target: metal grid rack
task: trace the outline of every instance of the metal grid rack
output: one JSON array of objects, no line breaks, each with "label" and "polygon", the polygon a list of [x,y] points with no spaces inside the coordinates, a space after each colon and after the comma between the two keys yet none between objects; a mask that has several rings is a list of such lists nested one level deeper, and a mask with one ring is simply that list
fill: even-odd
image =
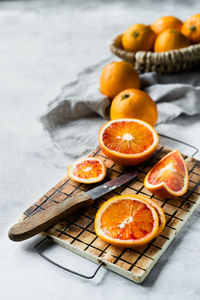
[{"label": "metal grid rack", "polygon": [[[198,149],[188,144],[182,142],[175,139],[160,135],[163,145],[170,142],[170,146],[174,148],[179,148],[184,146],[185,150],[188,154],[183,156],[188,166],[189,178],[189,187],[187,193],[180,198],[163,200],[156,197],[145,188],[143,184],[144,177],[153,165],[171,150],[163,146],[159,145],[150,160],[133,168],[138,171],[139,175],[135,179],[101,198],[95,201],[94,205],[88,208],[80,210],[54,226],[45,232],[45,236],[72,251],[88,259],[98,263],[98,267],[91,276],[84,275],[64,267],[58,264],[45,256],[40,250],[40,246],[46,239],[41,241],[36,246],[36,250],[41,256],[57,266],[65,270],[88,279],[93,278],[102,265],[111,270],[136,282],[142,282],[147,275],[164,252],[187,220],[199,204],[200,200],[200,162],[193,157],[198,153]],[[108,199],[113,196],[127,193],[140,194],[151,198],[163,207],[167,221],[164,231],[160,235],[145,246],[133,249],[119,248],[111,245],[99,239],[95,234],[93,224],[96,213],[99,207]],[[92,186],[77,183],[66,177],[65,177],[33,205],[24,212],[23,218],[25,218],[58,203],[83,190],[86,191]],[[122,174],[123,172],[130,171],[130,168],[125,168],[116,164],[105,156],[99,148],[90,155],[102,158],[108,170],[106,181]],[[175,147],[171,146],[174,142]]]}]

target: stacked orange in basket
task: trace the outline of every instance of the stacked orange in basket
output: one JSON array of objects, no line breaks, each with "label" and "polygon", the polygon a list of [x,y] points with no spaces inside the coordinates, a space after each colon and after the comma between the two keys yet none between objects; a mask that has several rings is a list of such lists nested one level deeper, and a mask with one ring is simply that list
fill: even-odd
[{"label": "stacked orange in basket", "polygon": [[121,38],[121,44],[124,50],[131,52],[144,51],[148,51],[161,52],[173,50],[182,48],[187,47],[191,44],[195,44],[200,43],[200,14],[195,14],[186,20],[184,23],[179,19],[173,16],[165,16],[158,19],[151,25],[139,24],[135,24],[129,27],[123,34]]}]

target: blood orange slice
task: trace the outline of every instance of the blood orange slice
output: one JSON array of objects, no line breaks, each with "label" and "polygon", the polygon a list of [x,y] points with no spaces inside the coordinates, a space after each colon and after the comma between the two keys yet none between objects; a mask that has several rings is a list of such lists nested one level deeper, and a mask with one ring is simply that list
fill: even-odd
[{"label": "blood orange slice", "polygon": [[142,197],[133,194],[131,195],[124,195],[113,198],[103,204],[97,213],[95,220],[95,231],[98,236],[103,240],[109,243],[117,246],[126,247],[136,247],[141,246],[147,243],[151,240],[157,235],[159,226],[159,220],[156,211],[151,204]]},{"label": "blood orange slice", "polygon": [[154,166],[149,172],[145,178],[144,183],[145,187],[153,193],[160,197],[165,198],[174,197],[183,195],[187,191],[188,185],[188,173],[186,165],[184,160],[182,156],[179,151],[176,149],[165,156],[157,163]]},{"label": "blood orange slice", "polygon": [[165,226],[166,222],[165,214],[161,206],[151,199],[147,198],[146,199],[155,209],[158,215],[159,221],[159,225],[158,232],[156,236],[158,236],[163,230]]},{"label": "blood orange slice", "polygon": [[156,132],[152,126],[145,122],[137,119],[126,118],[110,121],[103,125],[99,133],[99,143],[102,150],[105,154],[115,162],[122,165],[135,165],[145,161],[152,155],[155,150],[158,143],[158,136]]},{"label": "blood orange slice", "polygon": [[98,158],[90,157],[86,157],[88,158],[81,159],[76,162],[69,167],[67,172],[69,177],[75,181],[82,183],[88,184],[98,182],[104,179],[104,178],[106,174],[106,168],[102,160]]}]

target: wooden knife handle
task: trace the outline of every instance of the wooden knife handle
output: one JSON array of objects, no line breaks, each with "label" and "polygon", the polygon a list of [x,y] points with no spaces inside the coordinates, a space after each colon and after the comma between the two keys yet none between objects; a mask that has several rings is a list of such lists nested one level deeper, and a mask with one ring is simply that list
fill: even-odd
[{"label": "wooden knife handle", "polygon": [[84,192],[80,192],[80,193],[74,196],[68,198],[62,202],[58,204],[48,208],[41,212],[35,214],[20,222],[16,224],[11,227],[8,233],[9,238],[14,241],[21,241],[29,238],[39,233],[53,225],[64,218],[68,215],[77,210],[83,207],[93,205],[94,200],[90,198],[88,194]]}]

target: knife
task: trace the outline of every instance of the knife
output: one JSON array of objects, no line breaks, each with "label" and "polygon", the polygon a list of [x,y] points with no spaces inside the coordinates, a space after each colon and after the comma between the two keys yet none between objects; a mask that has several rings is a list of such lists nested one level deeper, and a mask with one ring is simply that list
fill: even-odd
[{"label": "knife", "polygon": [[86,192],[83,191],[75,195],[76,196],[69,197],[65,200],[57,205],[53,205],[45,210],[35,214],[20,222],[16,224],[11,227],[8,233],[9,238],[14,241],[20,241],[25,240],[43,231],[52,226],[73,212],[83,207],[92,205],[96,199],[117,188],[126,183],[137,176],[139,174],[136,172],[130,172],[115,178]]}]

